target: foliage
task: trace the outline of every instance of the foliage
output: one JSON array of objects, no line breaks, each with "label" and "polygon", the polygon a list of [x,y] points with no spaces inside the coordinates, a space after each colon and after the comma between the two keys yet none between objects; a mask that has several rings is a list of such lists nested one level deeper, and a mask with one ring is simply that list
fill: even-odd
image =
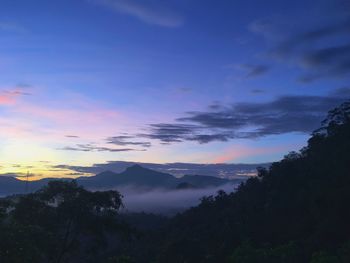
[{"label": "foliage", "polygon": [[291,263],[298,262],[299,254],[297,246],[293,243],[289,243],[289,244],[271,248],[272,247],[260,248],[257,249],[251,246],[251,244],[246,242],[236,248],[231,256],[229,260],[230,263]]},{"label": "foliage", "polygon": [[117,191],[95,192],[90,192],[77,185],[75,181],[68,182],[64,181],[51,181],[43,188],[35,193],[17,197],[12,200],[2,200],[0,207],[1,222],[0,255],[0,262],[53,262],[57,263],[64,262],[70,262],[76,258],[83,258],[88,262],[93,260],[101,249],[107,247],[106,233],[111,231],[120,232],[127,229],[115,219],[122,204],[120,195]]}]

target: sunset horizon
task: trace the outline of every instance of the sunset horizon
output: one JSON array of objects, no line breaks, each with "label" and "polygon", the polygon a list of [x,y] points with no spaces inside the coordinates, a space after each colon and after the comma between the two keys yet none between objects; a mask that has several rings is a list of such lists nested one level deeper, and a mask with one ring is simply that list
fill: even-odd
[{"label": "sunset horizon", "polygon": [[89,166],[117,161],[144,163],[264,163],[278,161],[288,152],[299,150],[307,144],[313,130],[317,129],[329,110],[343,102],[350,93],[347,65],[348,54],[349,24],[346,1],[321,1],[317,6],[311,1],[284,2],[274,1],[268,6],[255,1],[256,8],[250,9],[250,1],[225,1],[215,4],[209,1],[198,5],[197,1],[169,1],[162,3],[155,1],[101,0],[69,1],[37,1],[37,6],[25,1],[2,1],[0,15],[0,29],[2,45],[0,51],[2,77],[0,83],[0,174],[21,178],[30,172],[32,179],[73,176],[76,171],[56,167]]},{"label": "sunset horizon", "polygon": [[60,0],[0,0],[0,263],[350,263],[350,0]]}]

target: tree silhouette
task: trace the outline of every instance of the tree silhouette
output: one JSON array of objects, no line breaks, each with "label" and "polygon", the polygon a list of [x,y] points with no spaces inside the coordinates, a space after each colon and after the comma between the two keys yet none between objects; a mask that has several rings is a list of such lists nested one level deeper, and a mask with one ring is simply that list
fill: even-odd
[{"label": "tree silhouette", "polygon": [[[35,258],[36,262],[52,262],[56,263],[67,262],[76,255],[83,254],[94,256],[106,245],[106,234],[112,232],[124,233],[127,229],[122,223],[118,221],[118,211],[122,205],[121,196],[118,192],[114,191],[98,192],[90,192],[77,185],[75,181],[51,181],[44,187],[35,193],[19,197],[11,203],[9,201],[1,206],[0,212],[6,208],[9,212],[6,217],[2,221],[2,227],[12,233],[8,238],[13,238],[12,242],[8,240],[15,248],[25,252],[25,259],[15,253],[7,253],[4,247],[0,247],[1,254],[0,259],[8,254],[12,259],[7,262],[27,262],[31,258]],[[4,212],[0,213],[4,216]]]}]

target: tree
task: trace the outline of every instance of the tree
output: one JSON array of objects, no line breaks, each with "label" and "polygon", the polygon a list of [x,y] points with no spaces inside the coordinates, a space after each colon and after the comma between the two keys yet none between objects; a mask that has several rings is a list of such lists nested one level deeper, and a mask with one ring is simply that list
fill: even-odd
[{"label": "tree", "polygon": [[[20,249],[29,253],[36,253],[34,262],[50,262],[55,263],[70,262],[71,258],[79,257],[91,259],[99,255],[100,250],[107,246],[106,240],[107,234],[112,232],[127,234],[128,228],[118,220],[118,212],[122,205],[121,196],[118,192],[114,191],[96,192],[90,192],[81,187],[74,181],[50,181],[47,185],[35,193],[19,197],[13,204],[6,218],[7,222],[2,224],[4,228],[8,229],[12,233],[13,239],[12,243],[15,249]],[[10,256],[16,257],[14,252],[4,252],[5,248],[0,247],[0,262],[2,256],[14,253]],[[3,210],[0,205],[0,214],[4,214]],[[29,257],[24,261],[29,261]]]},{"label": "tree", "polygon": [[317,252],[312,255],[311,263],[340,263],[338,257],[331,255],[325,252],[321,251],[322,252]]}]

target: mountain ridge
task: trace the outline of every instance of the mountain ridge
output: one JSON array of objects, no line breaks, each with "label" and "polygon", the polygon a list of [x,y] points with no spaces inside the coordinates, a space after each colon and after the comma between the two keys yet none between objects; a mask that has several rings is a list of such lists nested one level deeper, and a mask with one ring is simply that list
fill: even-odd
[{"label": "mountain ridge", "polygon": [[79,177],[75,179],[69,178],[46,178],[34,181],[30,181],[26,187],[27,182],[13,177],[5,176],[0,176],[0,196],[15,194],[22,194],[35,191],[42,187],[52,180],[76,180],[78,184],[88,189],[97,190],[116,189],[114,188],[129,186],[138,187],[148,189],[162,188],[170,190],[175,190],[179,184],[186,183],[192,185],[196,188],[202,188],[217,187],[221,185],[239,183],[243,181],[242,179],[229,180],[207,175],[185,175],[181,178],[177,178],[171,174],[165,173],[142,167],[141,165],[136,164],[126,168],[122,173],[116,173],[108,170],[89,177],[85,176]]}]

